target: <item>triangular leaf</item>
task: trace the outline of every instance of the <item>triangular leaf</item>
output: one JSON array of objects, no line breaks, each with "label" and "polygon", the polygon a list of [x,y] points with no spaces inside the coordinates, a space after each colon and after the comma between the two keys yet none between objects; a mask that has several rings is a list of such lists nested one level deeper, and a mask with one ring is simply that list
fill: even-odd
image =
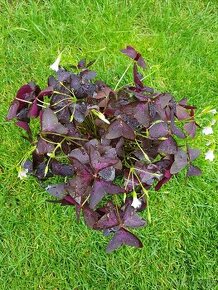
[{"label": "triangular leaf", "polygon": [[68,164],[64,164],[54,159],[53,161],[52,159],[51,166],[51,170],[54,175],[59,175],[64,177],[69,176],[67,177],[73,176],[74,172],[74,169],[72,165]]},{"label": "triangular leaf", "polygon": [[194,161],[199,156],[201,152],[199,149],[195,149],[188,147],[187,152],[189,156],[190,161]]},{"label": "triangular leaf", "polygon": [[119,220],[117,216],[116,210],[115,210],[114,206],[110,206],[108,210],[98,221],[95,225],[94,228],[96,229],[100,229],[100,230],[112,228],[118,225],[119,225]]},{"label": "triangular leaf", "polygon": [[183,107],[179,105],[177,105],[176,108],[176,115],[178,119],[178,120],[182,120],[189,119],[190,117],[190,116],[186,109]]},{"label": "triangular leaf", "polygon": [[171,130],[173,134],[182,139],[186,138],[185,137],[185,134],[177,127],[173,124],[171,122]]},{"label": "triangular leaf", "polygon": [[195,122],[193,121],[188,123],[187,122],[184,126],[184,129],[188,134],[190,136],[193,138],[195,137],[196,133],[196,131],[197,127]]},{"label": "triangular leaf", "polygon": [[123,53],[137,62],[138,65],[143,68],[146,68],[146,65],[144,60],[140,53],[137,52],[133,47],[129,46],[125,47],[127,48],[121,50],[122,54]]},{"label": "triangular leaf", "polygon": [[94,226],[98,220],[99,219],[99,215],[98,213],[87,206],[83,206],[82,208],[83,212],[84,220],[87,226],[91,228],[94,228]]},{"label": "triangular leaf", "polygon": [[111,182],[106,181],[102,180],[95,180],[93,185],[90,197],[90,208],[92,208],[93,209],[103,198],[106,194],[116,194],[123,193],[124,191],[124,189],[116,185],[115,185]]},{"label": "triangular leaf", "polygon": [[90,147],[90,159],[91,165],[94,169],[94,170],[98,172],[99,171],[103,169],[112,166],[110,165],[114,165],[120,160],[116,159],[113,159],[102,156],[100,154],[95,147],[91,146]]},{"label": "triangular leaf", "polygon": [[175,158],[173,163],[170,169],[170,173],[173,174],[175,174],[182,170],[188,163],[188,157],[187,153],[181,150],[178,150],[176,154],[175,153]]},{"label": "triangular leaf", "polygon": [[58,183],[60,184],[49,185],[46,187],[46,191],[53,196],[59,198],[59,199],[63,199],[65,195],[66,196],[67,195],[66,188],[65,189],[66,184],[64,183]]},{"label": "triangular leaf", "polygon": [[54,133],[63,134],[64,135],[68,133],[68,129],[64,127],[61,123],[59,123],[58,119],[54,112],[49,108],[47,108],[43,111],[42,116],[42,123],[41,121],[42,127],[42,132],[46,132],[44,133],[50,132]]},{"label": "triangular leaf", "polygon": [[134,228],[141,227],[146,225],[146,223],[142,218],[138,216],[135,209],[130,205],[128,205],[125,210],[123,218],[123,222],[125,226]]},{"label": "triangular leaf", "polygon": [[165,122],[158,122],[160,123],[156,123],[152,125],[149,129],[149,134],[152,139],[156,139],[167,136],[169,134],[168,127],[167,123]]},{"label": "triangular leaf", "polygon": [[123,245],[133,246],[134,247],[138,248],[142,248],[143,246],[140,240],[133,234],[125,229],[122,228],[117,231],[112,239],[109,243],[106,250],[108,253],[113,251]]},{"label": "triangular leaf", "polygon": [[162,142],[159,146],[158,148],[158,152],[160,153],[169,154],[174,154],[176,153],[178,148],[177,145],[176,141],[170,136],[169,138],[163,141]]},{"label": "triangular leaf", "polygon": [[198,176],[202,174],[202,173],[201,169],[196,166],[190,165],[187,172],[187,176]]},{"label": "triangular leaf", "polygon": [[108,139],[114,139],[118,138],[123,137],[127,139],[134,140],[135,138],[135,134],[132,128],[128,125],[121,119],[117,119],[112,123],[110,125],[107,132],[106,137]]}]

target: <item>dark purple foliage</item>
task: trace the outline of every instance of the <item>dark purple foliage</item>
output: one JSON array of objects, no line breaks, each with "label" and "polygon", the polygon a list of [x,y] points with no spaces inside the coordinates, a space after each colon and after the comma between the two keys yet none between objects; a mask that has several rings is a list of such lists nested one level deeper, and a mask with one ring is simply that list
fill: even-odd
[{"label": "dark purple foliage", "polygon": [[132,128],[125,122],[121,119],[116,119],[108,128],[108,130],[106,136],[107,139],[116,139],[122,137],[123,137],[126,139],[134,140],[135,138],[135,134]]},{"label": "dark purple foliage", "polygon": [[178,149],[176,141],[170,136],[159,145],[158,150],[159,153],[163,153],[167,155],[176,154],[176,153]]},{"label": "dark purple foliage", "polygon": [[170,173],[173,174],[175,174],[182,170],[188,163],[188,157],[187,153],[182,150],[179,149],[174,156],[174,161],[170,169]]},{"label": "dark purple foliage", "polygon": [[137,62],[137,65],[143,68],[147,67],[146,66],[145,62],[143,58],[140,53],[136,51],[133,47],[129,46],[125,47],[127,48],[121,50],[122,54],[123,53]]},{"label": "dark purple foliage", "polygon": [[[25,170],[42,181],[55,176],[59,176],[64,180],[60,183],[48,185],[46,189],[49,194],[58,199],[50,201],[61,205],[75,207],[77,221],[83,213],[85,224],[95,230],[102,231],[105,236],[114,234],[107,247],[107,252],[111,252],[123,245],[127,245],[140,248],[143,243],[128,229],[146,226],[146,221],[139,216],[139,212],[146,210],[147,204],[145,191],[153,186],[157,191],[183,168],[187,167],[187,176],[196,176],[201,174],[201,170],[191,163],[200,155],[199,149],[192,149],[187,145],[181,146],[179,138],[195,137],[198,126],[194,119],[195,107],[188,105],[186,98],[177,102],[171,94],[158,92],[143,83],[143,78],[139,71],[139,67],[145,68],[146,64],[142,56],[130,45],[121,51],[133,60],[133,85],[124,87],[117,92],[101,81],[95,81],[96,73],[88,69],[91,64],[82,59],[75,67],[75,73],[59,67],[56,77],[50,76],[46,87],[42,90],[33,82],[26,84],[19,89],[8,111],[7,120],[15,119],[17,126],[23,129],[24,137],[35,147],[32,153],[32,160],[26,160],[22,165]],[[31,122],[32,118],[37,118],[40,128],[39,132],[35,132]]]},{"label": "dark purple foliage", "polygon": [[201,153],[199,149],[195,149],[188,147],[187,150],[187,152],[189,156],[190,161],[194,161],[200,154]]},{"label": "dark purple foliage", "polygon": [[187,123],[184,125],[184,129],[190,137],[194,138],[196,133],[197,127],[196,123],[194,121],[190,121],[192,122]]},{"label": "dark purple foliage", "polygon": [[187,172],[187,176],[198,176],[202,174],[201,169],[196,166],[190,165],[190,167],[189,167]]},{"label": "dark purple foliage", "polygon": [[120,228],[114,235],[112,239],[109,243],[106,250],[109,253],[120,247],[120,246],[125,245],[132,246],[138,248],[142,248],[143,246],[142,242],[133,234],[127,230],[123,228]]}]

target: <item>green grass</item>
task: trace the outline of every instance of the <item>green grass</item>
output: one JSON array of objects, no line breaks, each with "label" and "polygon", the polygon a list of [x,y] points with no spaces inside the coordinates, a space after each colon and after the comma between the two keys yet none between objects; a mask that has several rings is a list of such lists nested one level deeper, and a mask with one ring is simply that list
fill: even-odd
[{"label": "green grass", "polygon": [[[103,252],[108,240],[100,234],[87,229],[83,223],[77,225],[73,209],[46,203],[47,195],[41,186],[32,178],[22,181],[18,180],[15,165],[29,148],[27,143],[20,138],[18,128],[4,120],[8,106],[19,87],[32,79],[45,87],[50,65],[63,48],[63,64],[73,63],[85,56],[90,60],[97,59],[93,67],[98,72],[98,76],[114,87],[129,63],[128,59],[120,54],[119,50],[128,44],[135,46],[144,56],[149,64],[147,84],[155,87],[159,90],[171,92],[177,98],[188,97],[191,103],[198,106],[199,112],[208,105],[217,106],[217,62],[218,48],[217,1],[190,1],[128,0],[118,1],[97,0],[9,1],[0,0],[0,66],[1,70],[0,143],[0,275],[0,289],[18,290],[31,289],[61,290],[80,289],[119,290],[128,289],[171,289],[217,289],[217,274],[216,270],[217,252],[216,248],[217,236],[217,159],[212,163],[205,162],[203,154],[197,163],[203,170],[203,176],[199,178],[192,178],[185,184],[183,172],[176,177],[159,192],[151,192],[151,205],[152,223],[137,233],[144,243],[144,248],[140,250],[124,247],[115,253],[108,255]],[[204,139],[199,137],[196,145],[205,151]],[[123,80],[122,84],[132,81],[130,70]]]}]

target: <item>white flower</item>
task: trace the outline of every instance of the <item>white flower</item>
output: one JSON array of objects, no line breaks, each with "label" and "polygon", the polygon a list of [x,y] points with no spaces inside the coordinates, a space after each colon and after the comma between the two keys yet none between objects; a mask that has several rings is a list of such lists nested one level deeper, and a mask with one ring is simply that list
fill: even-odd
[{"label": "white flower", "polygon": [[138,196],[133,196],[133,200],[131,206],[135,208],[135,209],[140,208],[142,203],[137,197]]},{"label": "white flower", "polygon": [[60,53],[55,61],[51,66],[50,64],[50,69],[51,69],[57,72],[59,69],[59,65],[61,58],[61,54],[63,53]]},{"label": "white flower", "polygon": [[208,112],[214,115],[217,113],[217,110],[215,109],[213,109]]},{"label": "white flower", "polygon": [[213,134],[213,130],[212,127],[211,127],[207,126],[209,127],[204,127],[202,131],[203,134],[205,135],[209,135]]},{"label": "white flower", "polygon": [[205,155],[205,160],[213,161],[215,157],[214,155],[214,151],[211,149],[207,151]]},{"label": "white flower", "polygon": [[211,126],[215,125],[216,121],[215,119],[212,119],[211,124]]},{"label": "white flower", "polygon": [[18,178],[20,178],[22,180],[26,178],[27,178],[28,169],[26,169],[22,167],[21,166],[18,172]]}]

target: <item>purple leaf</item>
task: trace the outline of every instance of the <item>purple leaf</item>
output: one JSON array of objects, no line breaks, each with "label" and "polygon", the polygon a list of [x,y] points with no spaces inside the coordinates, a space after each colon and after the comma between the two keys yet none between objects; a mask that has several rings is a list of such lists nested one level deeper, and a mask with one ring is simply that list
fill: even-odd
[{"label": "purple leaf", "polygon": [[134,84],[135,82],[136,87],[143,88],[143,84],[141,80],[142,76],[138,73],[138,69],[136,64],[134,62],[133,72]]},{"label": "purple leaf", "polygon": [[87,105],[83,103],[77,104],[79,103],[74,103],[76,104],[73,104],[69,106],[71,113],[73,117],[77,122],[82,123],[85,119],[87,112]]},{"label": "purple leaf", "polygon": [[102,170],[98,172],[98,175],[102,178],[107,181],[113,181],[115,178],[115,168],[112,166],[105,168]]},{"label": "purple leaf", "polygon": [[27,170],[28,173],[33,173],[33,162],[32,161],[27,159],[23,164],[23,168]]},{"label": "purple leaf", "polygon": [[150,123],[150,116],[148,106],[148,105],[149,104],[145,103],[142,102],[138,104],[135,108],[135,112],[134,116],[139,123],[140,124],[144,126],[145,128],[149,127]]},{"label": "purple leaf", "polygon": [[96,95],[95,93],[93,96],[93,98],[98,99],[104,99],[102,98],[106,99],[107,97],[107,100],[110,94],[111,93],[113,92],[112,89],[104,84],[101,84],[97,89]]},{"label": "purple leaf", "polygon": [[29,107],[27,106],[29,105],[21,100],[32,101],[34,100],[34,96],[39,94],[38,93],[40,92],[40,88],[36,85],[33,83],[28,83],[30,84],[23,85],[17,92],[16,96],[9,109],[8,114],[6,118],[8,120],[10,120],[16,117],[17,113],[19,113],[21,109],[22,109],[25,107]]},{"label": "purple leaf", "polygon": [[152,119],[156,119],[155,118],[157,114],[157,109],[154,103],[150,102],[148,103],[149,113],[149,114]]},{"label": "purple leaf", "polygon": [[29,117],[28,115],[29,109],[30,108],[26,107],[24,108],[23,108],[18,112],[16,116],[17,120],[27,122],[29,123]]},{"label": "purple leaf", "polygon": [[185,137],[185,134],[177,127],[172,123],[171,124],[171,130],[173,134],[182,139],[186,138]]},{"label": "purple leaf", "polygon": [[20,106],[20,102],[18,100],[14,100],[16,101],[13,101],[10,107],[7,115],[6,120],[11,120],[16,117],[18,110]]},{"label": "purple leaf", "polygon": [[16,98],[23,99],[27,100],[26,99],[26,97],[33,91],[33,87],[29,84],[25,84],[27,85],[24,85],[17,91]]},{"label": "purple leaf", "polygon": [[156,139],[167,136],[169,134],[168,125],[166,122],[160,122],[158,123],[157,123],[153,125],[149,128],[149,134],[152,139]]},{"label": "purple leaf", "polygon": [[187,152],[189,156],[190,161],[192,161],[196,159],[200,155],[201,151],[198,149],[193,149],[188,147]]},{"label": "purple leaf", "polygon": [[39,107],[37,103],[37,99],[35,99],[30,107],[28,114],[29,117],[34,118],[38,117],[39,113],[40,109],[41,111],[41,107]]},{"label": "purple leaf", "polygon": [[39,180],[43,180],[43,179],[47,178],[48,173],[45,177],[45,171],[47,164],[48,163],[44,161],[40,163],[39,164],[36,168],[35,174],[34,174]]},{"label": "purple leaf", "polygon": [[177,145],[176,141],[170,136],[169,138],[161,142],[161,143],[158,148],[158,152],[160,153],[169,154],[174,154],[176,153],[178,148]]},{"label": "purple leaf", "polygon": [[86,59],[82,59],[78,62],[77,67],[78,69],[82,69],[86,68]]},{"label": "purple leaf", "polygon": [[145,152],[149,157],[150,158],[155,158],[158,154],[158,148],[161,143],[161,141],[159,140],[143,139],[142,141],[143,145],[143,149]]},{"label": "purple leaf", "polygon": [[73,197],[69,195],[65,195],[63,198],[63,199],[60,200],[61,205],[65,205],[64,206],[68,205],[77,206],[78,204]]},{"label": "purple leaf", "polygon": [[124,138],[121,137],[116,144],[116,149],[115,147],[117,155],[117,156],[122,157],[124,153],[124,145],[125,141]]},{"label": "purple leaf", "polygon": [[77,130],[74,124],[72,123],[68,123],[66,124],[65,125],[65,126],[68,130],[68,135],[72,137],[79,137],[81,136]]},{"label": "purple leaf", "polygon": [[186,106],[187,104],[187,98],[184,98],[180,100],[179,103],[181,106]]},{"label": "purple leaf", "polygon": [[59,198],[59,199],[63,199],[67,194],[65,187],[67,185],[64,183],[60,183],[58,184],[53,185],[49,185],[46,187],[46,191],[53,196]]},{"label": "purple leaf", "polygon": [[70,72],[63,70],[65,69],[60,69],[60,67],[57,73],[59,83],[60,82],[66,82],[70,80],[71,74]]},{"label": "purple leaf", "polygon": [[202,173],[201,169],[196,166],[190,165],[187,172],[187,176],[198,176],[202,174]]},{"label": "purple leaf", "polygon": [[51,153],[54,149],[55,148],[53,144],[49,143],[49,140],[47,143],[44,139],[40,138],[39,138],[37,143],[36,150],[37,154],[42,154]]},{"label": "purple leaf", "polygon": [[159,171],[158,166],[157,166],[154,164],[144,165],[140,162],[136,162],[135,165],[135,169],[137,173],[140,178],[140,179],[143,184],[152,185],[156,178],[157,179],[159,180],[162,176],[162,173]]},{"label": "purple leaf", "polygon": [[54,175],[58,175],[66,177],[69,176],[69,177],[73,175],[74,171],[73,166],[71,165],[63,164],[53,159],[51,163],[51,170]]},{"label": "purple leaf", "polygon": [[90,179],[86,176],[81,176],[77,175],[75,176],[69,180],[67,186],[67,190],[70,194],[78,196],[87,196],[87,195],[91,189],[92,180],[90,177]]},{"label": "purple leaf", "polygon": [[75,88],[74,91],[74,95],[75,95],[77,99],[81,99],[89,97],[93,97],[93,95],[95,91],[95,85],[86,81],[85,83],[81,82],[76,90]]},{"label": "purple leaf", "polygon": [[75,170],[77,174],[77,175],[87,177],[89,181],[90,177],[91,179],[92,173],[89,167],[83,164],[78,160],[74,158],[71,158],[71,161]]},{"label": "purple leaf", "polygon": [[128,125],[122,120],[121,119],[117,119],[112,123],[110,125],[107,132],[106,137],[108,139],[114,139],[118,138],[123,137],[126,139],[134,140],[135,138],[135,134],[132,128]]},{"label": "purple leaf", "polygon": [[161,94],[157,97],[156,102],[156,103],[160,108],[162,110],[166,108],[166,106],[169,106],[171,99],[172,101],[172,96],[170,94],[164,93],[165,94]]},{"label": "purple leaf", "polygon": [[106,181],[102,180],[95,180],[92,189],[90,199],[90,208],[95,208],[95,207],[103,198],[106,194],[116,194],[123,193],[124,191],[124,189],[116,185],[115,185],[111,182]]},{"label": "purple leaf", "polygon": [[16,98],[31,101],[33,101],[38,94],[40,93],[40,89],[38,85],[37,85],[33,82],[29,82],[29,83],[23,86],[19,89],[17,93]]},{"label": "purple leaf", "polygon": [[177,116],[178,120],[182,120],[189,119],[190,117],[190,116],[186,109],[183,107],[179,105],[177,105],[176,108],[176,118]]},{"label": "purple leaf", "polygon": [[108,158],[104,156],[101,156],[99,152],[92,146],[90,146],[90,161],[91,165],[96,172],[97,172],[103,169],[112,166],[110,165],[115,165],[118,161],[118,159],[114,159]]},{"label": "purple leaf", "polygon": [[59,122],[65,125],[65,124],[69,124],[71,116],[69,109],[69,107],[65,107],[65,108],[59,111],[57,109],[57,113],[56,111],[55,113],[57,117]]},{"label": "purple leaf", "polygon": [[79,203],[71,196],[69,195],[64,196],[61,200],[55,201],[50,201],[48,202],[59,203],[63,206],[75,206],[76,210],[76,214],[77,220],[78,222],[80,218],[81,207]]},{"label": "purple leaf", "polygon": [[175,158],[173,163],[170,169],[170,173],[173,174],[175,174],[182,170],[188,163],[188,157],[187,153],[181,150],[178,150],[176,154],[175,153]]},{"label": "purple leaf", "polygon": [[42,114],[42,123],[41,121],[42,127],[42,132],[46,133],[48,132],[61,134],[65,135],[68,133],[68,129],[64,127],[61,123],[58,122],[58,119],[54,112],[49,108],[48,108],[44,110]]},{"label": "purple leaf", "polygon": [[29,117],[31,117],[35,118],[39,116],[39,112],[41,111],[42,107],[39,105],[42,105],[41,102],[37,101],[39,100],[43,101],[45,95],[46,96],[51,96],[53,92],[53,88],[51,87],[52,86],[48,87],[40,92],[38,96],[36,96],[31,106],[30,107],[28,114]]},{"label": "purple leaf", "polygon": [[81,196],[82,195],[88,190],[88,188],[92,183],[94,178],[89,168],[85,165],[84,165],[77,160],[75,159],[71,159],[72,163],[73,163],[73,167],[76,173],[76,176],[73,178],[69,180],[69,189],[76,193],[76,194]]},{"label": "purple leaf", "polygon": [[134,228],[146,226],[146,222],[140,217],[136,214],[136,210],[130,205],[128,205],[125,210],[123,218],[123,222],[125,226]]},{"label": "purple leaf", "polygon": [[165,170],[164,177],[156,184],[155,189],[157,191],[166,183],[171,179],[172,175],[170,172],[170,170]]},{"label": "purple leaf", "polygon": [[125,229],[122,228],[117,231],[112,239],[109,243],[107,247],[106,252],[111,252],[123,245],[127,245],[132,246],[138,248],[142,248],[143,246],[140,240],[133,234]]},{"label": "purple leaf", "polygon": [[16,122],[16,125],[24,130],[29,134],[27,135],[31,135],[31,130],[28,123],[23,121],[20,121]]},{"label": "purple leaf", "polygon": [[108,210],[96,223],[94,227],[96,229],[100,230],[112,228],[118,225],[119,225],[119,220],[117,216],[116,211],[114,207],[115,206],[110,206]]},{"label": "purple leaf", "polygon": [[98,213],[87,206],[83,206],[82,211],[83,209],[83,212],[84,220],[87,226],[91,228],[94,228],[94,226],[98,220],[99,219],[99,215]]},{"label": "purple leaf", "polygon": [[89,162],[89,156],[88,154],[84,148],[78,148],[74,149],[70,152],[68,156],[70,157],[68,158],[73,158],[78,160],[83,164],[88,164]]},{"label": "purple leaf", "polygon": [[96,76],[96,72],[88,70],[83,70],[80,74],[81,77],[85,80],[91,80],[95,78]]},{"label": "purple leaf", "polygon": [[48,86],[48,87],[42,90],[39,94],[37,98],[41,100],[42,100],[44,96],[51,96],[54,90],[52,86]]},{"label": "purple leaf", "polygon": [[125,47],[127,48],[121,50],[121,52],[131,58],[136,61],[139,66],[143,68],[146,68],[146,65],[144,60],[140,53],[137,52],[133,47],[129,46]]},{"label": "purple leaf", "polygon": [[193,121],[188,123],[187,122],[184,126],[184,129],[188,134],[190,136],[193,138],[195,137],[196,133],[196,131],[197,127],[195,122]]}]

